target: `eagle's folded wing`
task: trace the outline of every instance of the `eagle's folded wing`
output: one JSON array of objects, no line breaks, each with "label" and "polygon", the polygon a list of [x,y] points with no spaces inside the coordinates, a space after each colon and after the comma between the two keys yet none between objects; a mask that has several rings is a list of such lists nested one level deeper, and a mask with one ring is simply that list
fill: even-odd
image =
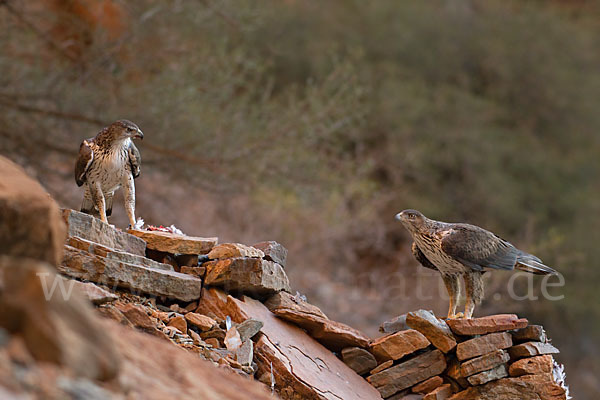
[{"label": "eagle's folded wing", "polygon": [[424,254],[420,249],[414,241],[411,248],[413,255],[418,262],[424,267],[435,270],[439,272],[438,268],[433,264],[430,261]]},{"label": "eagle's folded wing", "polygon": [[140,175],[141,169],[141,156],[139,151],[135,145],[131,141],[128,148],[128,156],[132,174],[135,179]]},{"label": "eagle's folded wing", "polygon": [[74,173],[75,173],[75,179],[78,186],[82,186],[86,179],[86,174],[94,158],[94,154],[89,142],[90,139],[85,140],[81,143],[78,157],[76,161]]},{"label": "eagle's folded wing", "polygon": [[484,229],[472,225],[464,224],[456,224],[445,233],[441,243],[442,250],[451,257],[469,267],[475,270],[481,270],[485,268],[512,270],[515,266],[519,252],[514,246],[492,233]]}]

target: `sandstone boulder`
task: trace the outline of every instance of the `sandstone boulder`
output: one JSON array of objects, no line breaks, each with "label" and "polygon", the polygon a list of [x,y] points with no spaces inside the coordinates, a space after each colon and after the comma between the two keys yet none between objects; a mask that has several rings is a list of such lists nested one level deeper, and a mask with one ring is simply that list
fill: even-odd
[{"label": "sandstone boulder", "polygon": [[140,265],[130,264],[98,256],[65,245],[65,256],[58,268],[60,272],[75,278],[81,279],[142,292],[152,295],[165,296],[185,301],[192,301],[198,299],[201,289],[202,281],[196,277],[171,271],[155,269]]},{"label": "sandstone boulder", "polygon": [[206,285],[222,287],[227,291],[237,291],[257,297],[263,297],[281,291],[289,291],[290,289],[288,278],[283,269],[279,264],[259,258],[249,258],[245,257],[206,262],[202,265],[207,269],[205,280]]},{"label": "sandstone boulder", "polygon": [[266,241],[264,242],[257,243],[251,246],[262,251],[263,251],[265,259],[275,262],[279,264],[283,267],[285,267],[287,258],[288,250],[284,246],[279,243],[275,241]]},{"label": "sandstone boulder", "polygon": [[396,393],[408,388],[433,376],[438,375],[444,371],[446,367],[446,363],[445,358],[442,352],[436,349],[422,354],[385,370],[374,375],[368,376],[367,381],[376,387],[384,398],[390,397]]},{"label": "sandstone boulder", "polygon": [[6,255],[31,258],[47,262],[52,265],[56,265],[61,261],[63,251],[62,246],[66,237],[66,227],[60,216],[60,211],[56,203],[37,181],[29,177],[21,167],[4,157],[0,155],[0,255]]},{"label": "sandstone boulder", "polygon": [[2,256],[0,260],[0,271],[5,285],[0,293],[0,326],[13,333],[17,333],[23,337],[29,351],[36,360],[55,364],[69,368],[78,376],[94,379],[107,380],[114,378],[119,371],[120,357],[114,346],[112,338],[103,330],[99,320],[88,301],[76,291],[69,291],[68,285],[43,263],[31,260]]}]

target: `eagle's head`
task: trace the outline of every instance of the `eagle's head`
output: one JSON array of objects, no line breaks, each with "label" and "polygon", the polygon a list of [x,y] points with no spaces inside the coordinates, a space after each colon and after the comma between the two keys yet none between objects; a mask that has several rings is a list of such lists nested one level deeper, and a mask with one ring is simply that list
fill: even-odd
[{"label": "eagle's head", "polygon": [[412,209],[408,209],[396,214],[395,218],[401,222],[407,230],[408,230],[412,233],[417,232],[425,228],[427,224],[427,219],[421,212]]},{"label": "eagle's head", "polygon": [[109,125],[108,131],[113,141],[121,141],[130,138],[130,139],[137,138],[143,139],[143,133],[138,126],[134,123],[128,120],[119,120]]}]

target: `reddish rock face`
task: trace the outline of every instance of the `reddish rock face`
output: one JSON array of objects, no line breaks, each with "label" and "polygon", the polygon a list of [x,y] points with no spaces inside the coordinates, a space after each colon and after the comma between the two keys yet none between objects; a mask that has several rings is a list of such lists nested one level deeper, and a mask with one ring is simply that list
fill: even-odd
[{"label": "reddish rock face", "polygon": [[57,265],[62,258],[64,240],[66,239],[66,228],[61,216],[59,207],[39,183],[29,177],[21,167],[4,157],[0,155],[0,254],[36,259],[47,262],[52,265]]},{"label": "reddish rock face", "polygon": [[462,361],[488,353],[489,353],[495,350],[508,348],[512,346],[512,338],[510,334],[506,332],[494,333],[468,340],[457,345],[456,350],[457,358]]},{"label": "reddish rock face", "polygon": [[552,373],[553,369],[553,357],[550,355],[543,355],[534,357],[526,358],[519,360],[510,365],[509,370],[509,375],[515,377],[524,375],[547,374]]},{"label": "reddish rock face", "polygon": [[519,319],[515,314],[501,314],[484,317],[468,319],[452,319],[446,321],[448,325],[455,334],[460,335],[482,335],[490,333],[505,331],[524,328],[528,325],[528,321],[525,319]]},{"label": "reddish rock face", "polygon": [[417,331],[410,329],[412,330],[401,331],[378,339],[371,344],[370,349],[371,351],[380,362],[391,359],[396,360],[401,358],[418,350],[428,347],[430,343],[424,335]]}]

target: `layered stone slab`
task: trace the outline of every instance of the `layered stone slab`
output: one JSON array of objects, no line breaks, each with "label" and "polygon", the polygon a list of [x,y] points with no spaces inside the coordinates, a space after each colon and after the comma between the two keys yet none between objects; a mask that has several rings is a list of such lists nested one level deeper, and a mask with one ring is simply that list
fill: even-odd
[{"label": "layered stone slab", "polygon": [[62,213],[64,219],[67,224],[67,230],[68,236],[81,238],[120,251],[145,257],[146,243],[142,240],[103,222],[99,219],[87,214],[73,210],[68,209],[64,209]]},{"label": "layered stone slab", "polygon": [[440,386],[432,391],[426,394],[423,398],[423,400],[445,400],[449,398],[452,394],[452,388],[450,384],[445,384]]},{"label": "layered stone slab", "polygon": [[529,357],[547,354],[552,354],[559,353],[559,350],[553,346],[549,343],[533,342],[528,342],[520,344],[514,346],[509,349],[509,353],[512,360],[517,359],[525,357]]},{"label": "layered stone slab", "polygon": [[436,349],[422,354],[378,373],[368,377],[366,380],[379,390],[380,394],[385,398],[392,396],[396,393],[408,388],[433,376],[438,375],[444,371],[446,367],[446,361],[442,352]]},{"label": "layered stone slab", "polygon": [[167,232],[134,230],[130,229],[128,233],[141,239],[145,242],[148,249],[174,254],[206,254],[218,243],[218,238],[214,237],[210,237],[206,238],[181,235]]},{"label": "layered stone slab", "polygon": [[288,250],[284,246],[279,243],[275,241],[265,241],[254,244],[252,247],[256,248],[264,252],[265,259],[275,262],[285,267],[286,265]]},{"label": "layered stone slab", "polygon": [[290,287],[288,278],[283,269],[279,264],[259,258],[245,258],[234,258],[215,261],[210,261],[203,264],[206,269],[205,283],[208,285],[222,287],[227,291],[235,291],[261,297],[275,293],[279,291],[289,291]]},{"label": "layered stone slab", "polygon": [[222,318],[228,314],[236,322],[241,322],[251,318],[264,322],[254,346],[254,360],[258,365],[257,377],[266,376],[266,382],[270,382],[272,371],[276,390],[285,392],[290,397],[312,399],[365,399],[381,399],[379,393],[362,378],[327,349],[313,339],[303,330],[276,317],[260,302],[246,296],[239,300],[225,294],[219,290],[213,289],[205,293],[200,301],[199,308],[203,310],[212,310],[217,317]]},{"label": "layered stone slab", "polygon": [[366,350],[358,347],[350,347],[342,350],[341,355],[343,361],[347,365],[352,369],[359,375],[363,375],[373,369],[377,366],[377,362],[374,356]]},{"label": "layered stone slab", "polygon": [[444,321],[437,318],[435,316],[432,312],[424,310],[420,310],[408,313],[406,319],[406,323],[409,327],[418,331],[424,335],[434,346],[442,351],[442,352],[447,353],[456,347],[457,343],[455,338],[448,326]]},{"label": "layered stone slab", "polygon": [[411,329],[412,330],[401,331],[382,337],[371,343],[370,350],[380,362],[392,359],[393,360],[397,360],[407,355],[428,347],[430,344],[426,337],[419,332]]},{"label": "layered stone slab", "polygon": [[208,258],[213,260],[218,259],[220,260],[230,258],[248,257],[255,258],[262,258],[265,256],[264,252],[260,250],[253,247],[244,245],[239,243],[223,243],[216,246],[212,248],[208,254]]},{"label": "layered stone slab", "polygon": [[459,343],[456,348],[456,352],[457,358],[461,361],[476,357],[500,349],[505,349],[512,346],[512,338],[510,334],[506,332],[502,332],[500,333],[494,333],[478,337]]},{"label": "layered stone slab", "polygon": [[511,333],[513,337],[513,341],[517,342],[530,341],[546,342],[547,340],[546,334],[544,328],[539,325],[530,325],[526,327],[515,331]]},{"label": "layered stone slab", "polygon": [[502,364],[497,366],[492,369],[485,371],[479,373],[468,377],[467,380],[472,386],[480,385],[496,380],[503,378],[508,376],[508,370],[506,364]]},{"label": "layered stone slab", "polygon": [[407,314],[402,314],[390,320],[383,322],[379,328],[379,331],[385,333],[396,333],[396,332],[409,329],[409,327],[406,322]]},{"label": "layered stone slab", "polygon": [[443,384],[443,379],[439,376],[434,376],[412,387],[411,391],[414,393],[425,394],[429,393],[437,388]]},{"label": "layered stone slab", "polygon": [[138,291],[152,295],[169,297],[184,301],[192,301],[199,298],[202,284],[201,280],[193,276],[170,271],[156,269],[140,265],[130,264],[102,257],[65,245],[65,256],[58,268],[60,272],[78,279],[88,280],[99,283]]},{"label": "layered stone slab", "polygon": [[373,375],[386,369],[394,365],[394,360],[388,360],[378,365],[377,367],[370,371],[370,375]]},{"label": "layered stone slab", "polygon": [[143,256],[138,255],[116,250],[106,246],[78,237],[69,237],[67,240],[67,244],[75,248],[106,258],[131,264],[143,265],[152,268],[173,271],[173,267],[170,265],[158,262]]},{"label": "layered stone slab", "polygon": [[485,317],[468,319],[450,319],[446,321],[452,332],[458,335],[482,335],[490,333],[512,330],[524,328],[528,325],[528,321],[525,319],[520,319],[514,314],[500,314]]},{"label": "layered stone slab", "polygon": [[462,377],[467,377],[496,367],[509,361],[510,357],[508,353],[504,350],[497,350],[475,358],[474,358],[465,362],[460,365],[460,372]]},{"label": "layered stone slab", "polygon": [[0,255],[8,255],[16,257],[24,257],[42,260],[54,265],[58,264],[62,257],[62,247],[65,237],[66,228],[61,218],[58,206],[40,184],[29,176],[22,168],[0,154]]},{"label": "layered stone slab", "polygon": [[526,375],[549,374],[553,372],[553,357],[550,355],[543,355],[539,356],[520,359],[511,364],[509,368],[509,375],[515,377]]}]

